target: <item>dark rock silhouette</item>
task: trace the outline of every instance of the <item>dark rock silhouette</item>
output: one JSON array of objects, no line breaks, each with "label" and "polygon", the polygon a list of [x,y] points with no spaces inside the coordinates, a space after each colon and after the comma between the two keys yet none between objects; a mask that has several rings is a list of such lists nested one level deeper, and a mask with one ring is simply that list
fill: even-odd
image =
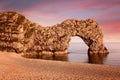
[{"label": "dark rock silhouette", "polygon": [[34,23],[30,21],[20,14],[19,14],[15,12],[1,12],[0,15],[0,50],[4,51],[10,51],[19,53],[23,53],[25,57],[37,57],[46,55],[51,56],[55,56],[65,54],[69,53],[67,52],[71,36],[77,36],[81,37],[86,44],[89,48],[89,53],[108,53],[108,51],[106,47],[104,46],[103,41],[103,33],[97,22],[91,19],[83,20],[70,19],[66,20],[59,24],[57,24],[53,26],[47,27],[43,27],[40,25],[36,23]]},{"label": "dark rock silhouette", "polygon": [[99,53],[95,54],[97,53],[88,53],[88,63],[95,64],[104,64],[104,62],[108,54],[103,54]]}]

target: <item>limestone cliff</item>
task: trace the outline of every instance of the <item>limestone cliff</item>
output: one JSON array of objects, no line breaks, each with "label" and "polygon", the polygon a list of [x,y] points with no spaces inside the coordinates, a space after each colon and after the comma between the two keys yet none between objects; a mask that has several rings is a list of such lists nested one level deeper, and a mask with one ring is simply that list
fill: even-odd
[{"label": "limestone cliff", "polygon": [[59,24],[53,25],[55,26],[46,27],[42,27],[42,26],[32,22],[27,19],[22,15],[15,12],[1,12],[0,15],[0,50],[4,51],[13,51],[19,53],[23,52],[25,56],[38,56],[40,57],[44,55],[55,55],[66,54],[68,49],[69,44],[71,36],[78,36],[83,39],[83,40],[89,48],[88,52],[91,53],[109,53],[103,43],[103,33],[97,22],[91,19],[83,20],[70,19],[66,20]]}]

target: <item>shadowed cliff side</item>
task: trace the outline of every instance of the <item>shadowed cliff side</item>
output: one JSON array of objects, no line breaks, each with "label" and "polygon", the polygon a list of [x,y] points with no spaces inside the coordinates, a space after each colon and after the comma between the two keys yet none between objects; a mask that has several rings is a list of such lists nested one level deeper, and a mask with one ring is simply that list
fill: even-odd
[{"label": "shadowed cliff side", "polygon": [[37,24],[30,21],[20,14],[19,14],[15,12],[1,12],[0,15],[0,50],[4,51],[8,51],[20,53],[22,52],[26,57],[40,57],[46,55],[51,56],[55,56],[68,53],[68,49],[70,38],[70,37],[75,36],[80,36],[89,48],[88,52],[91,54],[94,53],[108,53],[108,51],[106,47],[104,46],[103,41],[103,33],[101,29],[98,25],[97,22],[91,19],[84,20],[70,19],[66,20],[59,24],[53,25],[55,26],[46,27],[42,27],[42,26]]}]

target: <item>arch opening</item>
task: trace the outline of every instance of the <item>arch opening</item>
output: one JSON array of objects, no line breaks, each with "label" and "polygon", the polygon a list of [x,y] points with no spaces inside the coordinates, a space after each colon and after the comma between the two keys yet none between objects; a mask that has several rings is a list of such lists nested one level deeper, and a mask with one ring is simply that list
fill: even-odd
[{"label": "arch opening", "polygon": [[75,37],[71,37],[71,39],[69,43],[68,51],[69,55],[68,53],[68,59],[69,61],[78,62],[88,62],[88,57],[87,52],[88,54],[88,48],[89,48],[82,39],[83,38],[81,38],[78,36],[73,36]]},{"label": "arch opening", "polygon": [[107,56],[107,54],[93,54],[89,53],[89,46],[84,42],[82,38],[78,36],[73,36],[75,37],[71,37],[71,39],[69,43],[68,52],[69,53],[68,56],[68,61],[75,62],[89,63],[96,64],[104,64],[104,61]]}]

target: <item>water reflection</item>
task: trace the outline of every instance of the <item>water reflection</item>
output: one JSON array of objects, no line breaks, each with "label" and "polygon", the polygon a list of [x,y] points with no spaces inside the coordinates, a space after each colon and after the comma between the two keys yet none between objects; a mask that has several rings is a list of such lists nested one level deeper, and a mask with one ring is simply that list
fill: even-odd
[{"label": "water reflection", "polygon": [[[38,56],[36,57],[37,59],[45,59],[45,60],[57,60],[58,61],[86,62],[85,60],[85,56],[82,55],[80,52],[79,54],[76,55],[75,53],[64,54],[64,55],[48,55],[46,56],[46,55]],[[90,54],[90,53],[88,53],[88,57],[86,56],[86,58],[88,63],[92,63],[92,64],[104,64],[104,62],[108,54],[101,54],[101,53],[92,53]],[[70,58],[70,55],[72,56],[72,58]],[[35,58],[35,57],[34,58]],[[84,59],[84,60],[83,60]]]},{"label": "water reflection", "polygon": [[51,60],[64,61],[68,61],[68,54],[64,54],[66,55],[59,55],[47,56],[43,55],[45,56],[42,56],[38,57],[38,59],[40,59]]},{"label": "water reflection", "polygon": [[88,53],[88,63],[97,64],[104,64],[104,62],[108,54],[100,53],[90,53],[92,54]]}]

